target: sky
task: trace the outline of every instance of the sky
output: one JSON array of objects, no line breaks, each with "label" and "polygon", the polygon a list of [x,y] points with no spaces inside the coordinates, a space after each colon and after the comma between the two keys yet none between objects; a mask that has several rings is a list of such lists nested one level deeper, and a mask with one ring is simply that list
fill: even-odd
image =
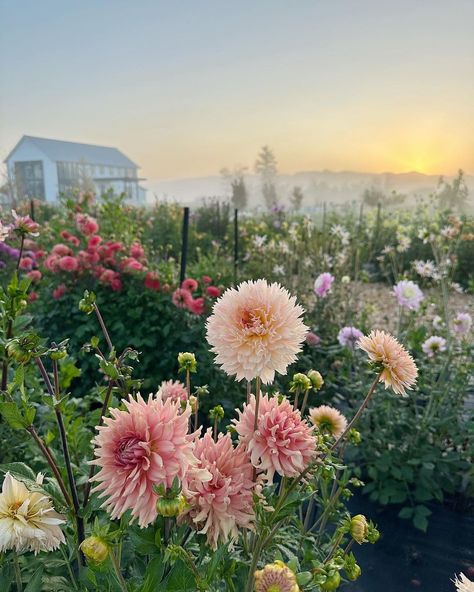
[{"label": "sky", "polygon": [[326,169],[371,172],[418,172],[452,174],[459,168],[474,174],[474,2],[470,0],[240,0],[236,2],[217,0],[82,0],[76,3],[59,0],[0,0],[0,156],[2,161],[23,134],[114,146],[141,165],[144,177],[162,179],[214,175],[223,167],[252,166],[261,145],[269,145],[275,152],[281,173]]}]

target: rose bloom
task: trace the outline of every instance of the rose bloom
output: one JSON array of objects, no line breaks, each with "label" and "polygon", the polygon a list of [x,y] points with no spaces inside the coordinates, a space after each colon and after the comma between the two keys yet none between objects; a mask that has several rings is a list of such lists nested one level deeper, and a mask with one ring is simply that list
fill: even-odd
[{"label": "rose bloom", "polygon": [[[7,471],[0,495],[0,552],[5,552],[12,549],[17,552],[34,551],[35,555],[41,551],[50,551],[58,548],[61,543],[65,543],[65,539],[59,525],[67,523],[64,517],[55,511],[51,501],[44,493],[37,491],[29,491],[23,482],[16,480]],[[37,478],[38,485],[42,484],[43,475],[39,474]]]},{"label": "rose bloom", "polygon": [[194,314],[199,315],[203,314],[204,312],[205,303],[204,298],[200,297],[195,299],[191,299],[191,300],[188,306],[188,310]]},{"label": "rose bloom", "polygon": [[423,342],[422,347],[423,352],[427,355],[428,358],[433,358],[437,354],[446,350],[446,341],[443,337],[437,336],[431,336]]},{"label": "rose bloom", "polygon": [[411,355],[406,350],[393,336],[382,331],[374,330],[367,336],[362,336],[356,345],[368,354],[370,360],[376,364],[381,366],[382,369],[379,381],[385,383],[385,388],[391,387],[396,394],[406,395],[406,389],[411,389],[416,382],[418,370]]},{"label": "rose bloom", "polygon": [[181,401],[185,402],[188,398],[188,393],[186,388],[184,384],[178,381],[168,380],[170,381],[163,381],[160,386],[158,392],[158,396],[162,396],[161,397],[163,401],[170,399],[175,402],[177,401]]},{"label": "rose bloom", "polygon": [[289,568],[280,560],[276,560],[273,564],[268,564],[261,570],[255,571],[255,592],[300,592],[294,572]]},{"label": "rose bloom", "polygon": [[411,281],[403,280],[394,285],[393,292],[397,299],[399,305],[407,308],[411,310],[418,310],[421,302],[424,298],[424,295],[417,284]]},{"label": "rose bloom", "polygon": [[200,533],[207,535],[207,541],[213,550],[217,549],[219,543],[223,544],[238,537],[238,528],[253,528],[254,513],[253,506],[253,468],[243,447],[234,448],[230,434],[220,434],[216,443],[213,439],[209,428],[203,438],[196,441],[194,453],[198,460],[200,469],[204,469],[211,475],[211,479],[203,481],[199,473],[195,474],[192,468],[184,482],[184,491],[189,507],[179,520],[187,519]]},{"label": "rose bloom", "polygon": [[61,298],[67,292],[67,288],[65,284],[60,284],[53,290],[52,294],[53,298],[57,300]]},{"label": "rose bloom", "polygon": [[227,374],[236,376],[239,381],[243,379],[251,380],[259,376],[264,384],[274,381],[275,371],[285,375],[288,365],[294,362],[307,333],[307,329],[301,318],[304,311],[283,287],[276,283],[269,284],[264,280],[243,282],[237,289],[228,289],[214,305],[212,314],[207,321],[207,339],[216,355],[216,363],[220,365]]},{"label": "rose bloom", "polygon": [[41,272],[38,270],[32,270],[27,273],[27,277],[33,282],[39,282],[42,276]]},{"label": "rose bloom", "polygon": [[316,295],[321,298],[325,298],[330,291],[335,278],[330,273],[326,272],[319,275],[316,279],[314,285],[314,291]]},{"label": "rose bloom", "polygon": [[94,439],[96,459],[90,462],[101,469],[91,480],[99,483],[92,491],[100,492],[99,498],[105,498],[103,505],[114,519],[120,518],[129,508],[133,519],[138,519],[139,527],[145,527],[157,518],[156,506],[157,496],[153,490],[153,485],[163,485],[169,489],[176,477],[181,480],[186,476],[190,468],[197,465],[193,452],[195,434],[188,434],[188,425],[191,409],[188,404],[182,411],[179,403],[170,400],[162,401],[160,396],[155,398],[150,395],[146,402],[138,393],[136,400],[131,397],[124,403],[126,410],[110,409],[111,417],[104,418],[104,425],[96,427],[99,433]]},{"label": "rose bloom", "polygon": [[308,414],[309,418],[313,425],[315,425],[321,433],[333,435],[336,440],[343,434],[348,424],[346,419],[336,408],[326,405],[321,405],[321,406],[310,409]]},{"label": "rose bloom", "polygon": [[58,264],[59,268],[64,271],[71,272],[77,271],[79,267],[79,263],[77,259],[77,258],[70,256],[64,256],[59,259]]},{"label": "rose bloom", "polygon": [[301,417],[299,410],[294,410],[289,400],[285,398],[280,403],[277,396],[261,395],[259,403],[259,417],[255,431],[255,396],[251,395],[249,403],[244,404],[243,411],[238,410],[238,419],[234,419],[235,428],[242,444],[246,446],[253,466],[266,473],[266,478],[272,483],[275,471],[282,476],[293,477],[298,475],[310,464],[315,452],[315,440],[311,428]]},{"label": "rose bloom", "polygon": [[219,288],[215,286],[208,286],[206,289],[206,293],[209,297],[214,298],[218,298],[221,294],[221,292]]},{"label": "rose bloom", "polygon": [[457,315],[453,321],[453,328],[455,332],[459,335],[464,335],[468,334],[471,329],[472,323],[472,318],[470,314],[461,312],[457,314]]},{"label": "rose bloom", "polygon": [[172,297],[172,301],[175,306],[179,308],[188,308],[192,300],[192,296],[189,290],[181,288],[177,288],[173,293]]},{"label": "rose bloom", "polygon": [[145,287],[154,291],[159,291],[160,289],[160,282],[158,274],[153,272],[148,272],[146,275],[144,282]]},{"label": "rose bloom", "polygon": [[363,333],[358,329],[354,327],[344,327],[339,331],[338,335],[338,339],[339,343],[343,346],[348,347],[353,349],[356,345],[359,338],[363,336]]},{"label": "rose bloom", "polygon": [[307,344],[311,346],[315,346],[319,345],[321,341],[320,337],[313,332],[309,331],[306,335],[305,339]]},{"label": "rose bloom", "polygon": [[181,287],[182,289],[187,290],[191,292],[195,292],[198,288],[198,284],[196,280],[192,278],[187,278],[182,282]]},{"label": "rose bloom", "polygon": [[455,584],[457,592],[474,592],[474,583],[466,577],[464,573],[460,573],[453,581]]}]

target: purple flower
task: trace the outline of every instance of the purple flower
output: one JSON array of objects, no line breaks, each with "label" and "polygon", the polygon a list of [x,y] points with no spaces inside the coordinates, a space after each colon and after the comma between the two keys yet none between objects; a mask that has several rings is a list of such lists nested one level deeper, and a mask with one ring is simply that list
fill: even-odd
[{"label": "purple flower", "polygon": [[468,334],[470,330],[472,325],[472,318],[470,314],[461,312],[457,314],[457,315],[453,321],[453,328],[455,332],[459,335],[463,335]]},{"label": "purple flower", "polygon": [[358,340],[364,335],[360,330],[354,327],[348,326],[341,329],[338,334],[338,341],[342,346],[347,347],[354,349]]},{"label": "purple flower", "polygon": [[432,358],[438,353],[446,350],[446,340],[439,336],[430,336],[422,345],[422,351],[426,354],[428,358]]},{"label": "purple flower", "polygon": [[412,281],[402,280],[397,283],[394,287],[393,292],[397,299],[400,306],[405,307],[411,310],[418,310],[421,302],[424,299],[424,295],[417,284]]},{"label": "purple flower", "polygon": [[318,297],[325,298],[331,289],[333,283],[335,278],[330,273],[326,272],[319,275],[316,279],[314,285],[314,292]]}]

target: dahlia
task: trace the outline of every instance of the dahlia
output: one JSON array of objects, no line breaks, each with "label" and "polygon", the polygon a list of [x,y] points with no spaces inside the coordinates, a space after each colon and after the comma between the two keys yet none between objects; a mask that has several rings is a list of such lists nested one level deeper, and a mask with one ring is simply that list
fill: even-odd
[{"label": "dahlia", "polygon": [[395,393],[406,395],[406,389],[411,389],[415,383],[418,374],[418,370],[412,357],[400,343],[391,335],[382,331],[376,330],[371,332],[368,336],[364,336],[359,339],[357,346],[368,354],[370,360],[375,363],[381,365],[382,369],[379,381],[385,383],[385,388],[391,387]]},{"label": "dahlia", "polygon": [[156,508],[157,495],[153,491],[153,484],[171,487],[175,477],[181,480],[185,477],[189,469],[197,463],[193,453],[195,434],[188,434],[188,423],[191,412],[189,405],[182,411],[179,403],[169,399],[163,402],[160,396],[155,398],[150,396],[146,402],[138,393],[136,400],[131,397],[125,402],[126,410],[111,409],[111,417],[105,418],[104,425],[96,427],[99,433],[94,439],[96,459],[90,462],[99,467],[100,471],[91,480],[99,482],[93,490],[101,492],[99,497],[106,498],[103,504],[114,519],[121,517],[130,508],[133,519],[137,518],[140,526],[144,527],[154,521],[157,515]]},{"label": "dahlia", "polygon": [[187,278],[182,282],[181,287],[182,289],[187,290],[190,292],[194,292],[196,291],[198,287],[198,283],[195,279],[191,278]]},{"label": "dahlia", "polygon": [[230,539],[235,539],[238,535],[238,528],[252,528],[254,517],[253,504],[253,468],[249,461],[245,448],[241,446],[234,448],[230,435],[220,434],[217,442],[213,441],[210,428],[202,438],[196,441],[194,453],[199,462],[199,469],[205,469],[211,476],[211,480],[204,481],[192,468],[184,484],[184,491],[189,507],[180,519],[186,516],[199,531],[207,535],[207,542],[213,549],[217,548],[219,542],[224,544]]},{"label": "dahlia", "polygon": [[65,284],[60,284],[54,289],[52,294],[53,298],[57,300],[61,298],[67,292],[67,288]]},{"label": "dahlia", "polygon": [[36,269],[30,271],[26,274],[29,279],[33,282],[36,283],[40,281],[42,276],[42,275],[40,271]]},{"label": "dahlia", "polygon": [[216,355],[216,363],[220,365],[227,374],[236,376],[239,381],[244,378],[251,380],[259,376],[264,383],[271,383],[274,379],[275,371],[285,375],[288,364],[294,362],[308,331],[301,318],[304,309],[296,303],[295,297],[291,297],[287,290],[275,283],[269,284],[264,280],[243,282],[237,289],[230,288],[214,303],[213,312],[207,322],[207,339]]},{"label": "dahlia", "polygon": [[461,573],[457,576],[455,576],[455,580],[453,581],[455,584],[457,592],[474,592],[474,582],[470,581],[464,574],[465,573]]},{"label": "dahlia", "polygon": [[457,315],[453,321],[453,328],[455,332],[459,335],[466,335],[470,331],[472,324],[472,318],[470,314],[461,312],[457,314]]},{"label": "dahlia", "polygon": [[174,292],[172,296],[172,301],[175,306],[179,308],[188,308],[192,300],[192,296],[190,291],[182,288],[177,288]]},{"label": "dahlia", "polygon": [[[51,500],[45,495],[38,491],[29,491],[23,482],[17,480],[7,473],[4,480],[0,497],[0,553],[9,550],[14,550],[18,552],[29,551],[34,551],[35,555],[41,551],[52,551],[66,541],[59,525],[66,522],[63,516],[55,512]],[[37,480],[38,485],[42,484],[43,475],[39,474]]]},{"label": "dahlia", "polygon": [[83,235],[89,236],[98,232],[99,226],[96,220],[86,214],[77,214],[75,219],[77,228]]},{"label": "dahlia", "polygon": [[341,345],[347,347],[354,349],[356,345],[359,338],[363,336],[363,334],[358,328],[347,326],[349,327],[344,327],[339,331],[338,336],[338,340]]},{"label": "dahlia", "polygon": [[314,455],[316,443],[310,426],[301,417],[300,410],[295,410],[286,398],[279,402],[278,396],[261,395],[259,403],[259,414],[256,431],[255,427],[255,396],[251,395],[249,403],[244,404],[243,411],[238,410],[239,417],[233,421],[241,443],[245,446],[250,456],[253,466],[266,473],[266,477],[271,483],[275,472],[282,476],[293,477],[297,476],[308,466]]},{"label": "dahlia", "polygon": [[335,278],[330,273],[326,272],[319,275],[316,279],[314,285],[314,291],[317,296],[323,298],[327,296],[330,291]]},{"label": "dahlia", "polygon": [[315,346],[319,345],[321,340],[319,336],[313,332],[309,331],[306,335],[305,339],[307,344],[311,346]]},{"label": "dahlia", "polygon": [[423,352],[427,355],[428,358],[432,358],[438,353],[446,350],[446,341],[443,337],[437,336],[431,336],[423,342],[422,347]]},{"label": "dahlia", "polygon": [[188,310],[194,314],[196,315],[200,315],[204,313],[205,306],[205,302],[203,297],[200,297],[195,299],[191,299],[191,300],[188,306]]},{"label": "dahlia", "polygon": [[255,592],[300,592],[294,572],[281,561],[277,560],[272,564],[268,564],[261,570],[255,571]]},{"label": "dahlia", "polygon": [[170,381],[163,381],[159,388],[158,394],[162,399],[164,401],[170,399],[175,402],[178,401],[183,401],[185,402],[188,398],[188,393],[186,388],[184,384],[178,381],[168,380]]},{"label": "dahlia", "polygon": [[218,287],[214,286],[208,286],[206,289],[206,293],[209,297],[213,298],[217,298],[221,295],[221,291]]},{"label": "dahlia", "polygon": [[411,310],[418,310],[421,302],[424,299],[424,295],[417,284],[411,281],[403,280],[397,283],[394,287],[393,292],[400,306],[405,307]]},{"label": "dahlia", "polygon": [[40,225],[31,219],[29,215],[23,216],[19,216],[14,209],[11,211],[14,221],[14,230],[18,231],[19,233],[24,235],[29,234],[32,236],[39,236],[39,231]]},{"label": "dahlia", "polygon": [[77,258],[70,256],[64,256],[59,259],[58,264],[59,268],[64,271],[71,272],[75,271],[78,269],[79,265]]},{"label": "dahlia", "polygon": [[159,291],[160,289],[160,284],[159,275],[156,273],[152,272],[148,272],[146,275],[144,282],[145,287],[151,290],[155,291]]},{"label": "dahlia", "polygon": [[346,418],[336,409],[327,405],[321,405],[321,406],[313,408],[309,410],[309,419],[318,429],[322,434],[330,434],[337,440],[344,432],[348,424]]}]

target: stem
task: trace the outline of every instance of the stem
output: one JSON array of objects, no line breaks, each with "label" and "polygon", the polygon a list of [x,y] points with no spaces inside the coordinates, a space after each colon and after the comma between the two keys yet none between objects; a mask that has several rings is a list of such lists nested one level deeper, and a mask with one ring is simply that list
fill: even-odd
[{"label": "stem", "polygon": [[63,480],[57,465],[51,453],[41,438],[38,434],[33,426],[26,427],[26,429],[30,434],[38,445],[49,465],[57,481],[67,505],[72,507],[72,501]]},{"label": "stem", "polygon": [[324,563],[327,563],[329,561],[339,545],[344,535],[342,534],[344,533],[340,533],[337,537],[335,541],[331,550],[327,556],[324,561]]},{"label": "stem", "polygon": [[214,441],[217,442],[218,436],[218,420],[217,415],[214,420],[214,426],[213,430],[214,432]]},{"label": "stem", "polygon": [[94,310],[100,325],[106,341],[108,346],[111,352],[113,349],[113,345],[107,329],[105,323],[98,307],[96,303],[93,304]]},{"label": "stem", "polygon": [[60,551],[63,557],[69,573],[74,590],[78,590],[77,583],[76,579],[73,572],[71,568],[71,565],[69,559],[66,554],[64,550],[63,545],[60,545]]},{"label": "stem", "polygon": [[249,572],[247,583],[245,590],[245,592],[252,592],[254,583],[254,575],[257,568],[261,552],[263,549],[264,538],[262,535],[258,540],[254,550]]},{"label": "stem", "polygon": [[376,377],[373,382],[369,390],[367,395],[359,409],[353,418],[337,441],[333,444],[330,450],[334,450],[341,443],[357,421],[360,417],[364,410],[367,406],[375,391],[381,376],[382,372],[380,372]]},{"label": "stem", "polygon": [[298,407],[298,402],[300,391],[300,390],[301,389],[297,388],[295,393],[295,397],[294,401],[293,410],[296,410]]},{"label": "stem", "polygon": [[126,583],[121,572],[120,565],[114,551],[111,548],[110,553],[111,561],[115,574],[117,578],[120,589],[124,592],[128,592]]},{"label": "stem", "polygon": [[12,554],[13,559],[13,563],[15,574],[15,578],[16,582],[17,592],[22,592],[23,590],[23,586],[20,566],[17,553],[14,550]]},{"label": "stem", "polygon": [[[260,396],[261,382],[260,377],[257,376],[256,379],[255,409],[254,424],[254,432],[256,432],[258,427],[258,416],[259,410]],[[253,480],[255,483],[257,475],[257,471],[255,467],[254,466],[253,473]]]},{"label": "stem", "polygon": [[307,389],[305,392],[302,404],[301,411],[301,416],[303,416],[304,411],[306,407],[307,401],[309,394],[309,390],[311,389]]}]

